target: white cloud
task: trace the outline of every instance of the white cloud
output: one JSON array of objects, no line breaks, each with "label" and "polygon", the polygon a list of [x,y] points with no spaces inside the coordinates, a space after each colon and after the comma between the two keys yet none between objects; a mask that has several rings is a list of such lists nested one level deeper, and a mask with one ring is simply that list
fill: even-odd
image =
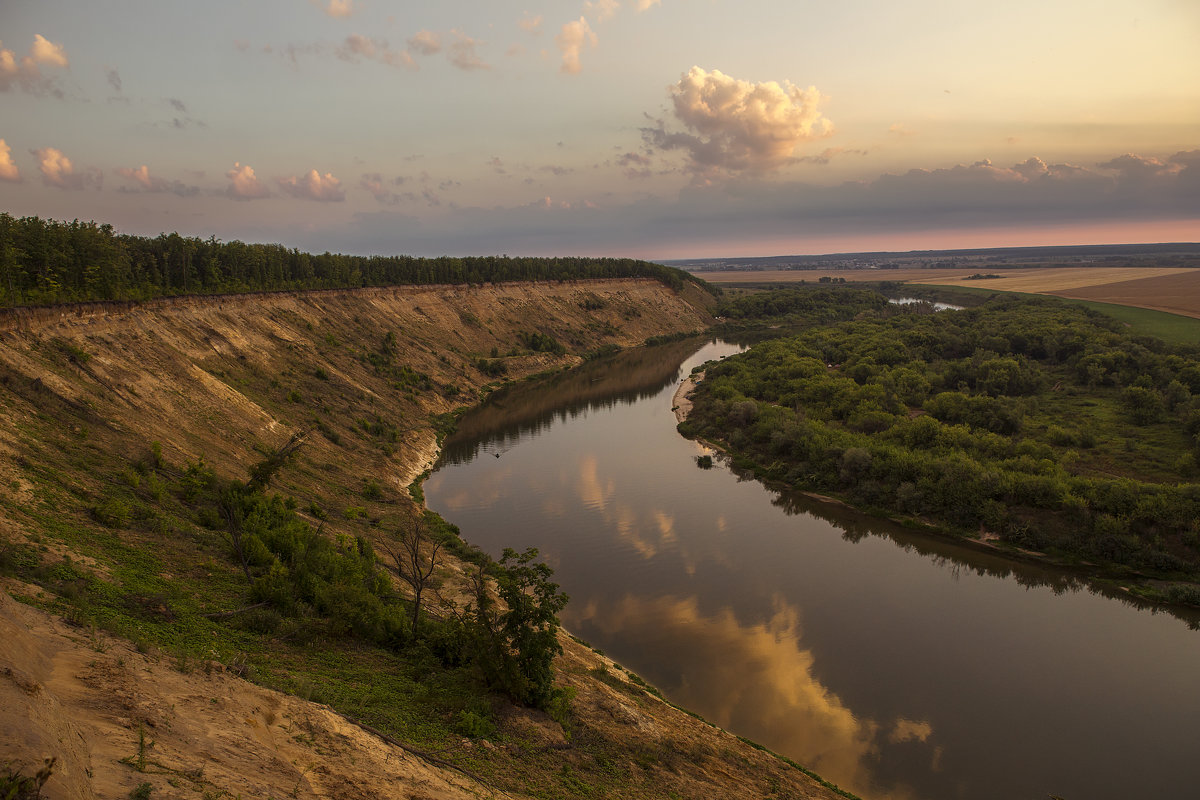
[{"label": "white cloud", "polygon": [[12,182],[21,182],[22,180],[19,169],[11,159],[11,149],[4,139],[0,139],[0,180]]},{"label": "white cloud", "polygon": [[309,199],[324,202],[339,202],[345,200],[345,193],[342,189],[340,180],[335,177],[330,173],[320,174],[316,169],[312,169],[305,175],[301,177],[294,176],[276,180],[280,187],[284,192],[294,197]]},{"label": "white cloud", "polygon": [[661,120],[655,127],[642,130],[646,143],[661,150],[681,149],[689,155],[691,169],[700,172],[768,171],[777,169],[791,162],[795,148],[803,142],[830,135],[833,125],[818,109],[825,97],[813,86],[803,90],[787,81],[752,82],[735,79],[716,70],[710,72],[695,66],[670,88],[675,118],[691,132],[670,132]]},{"label": "white cloud", "polygon": [[418,54],[427,56],[438,53],[442,47],[440,35],[435,32],[427,30],[421,30],[407,40],[409,50]]},{"label": "white cloud", "polygon": [[270,190],[257,177],[252,167],[235,162],[234,167],[225,174],[230,181],[225,193],[232,198],[239,200],[249,200],[270,197]]},{"label": "white cloud", "polygon": [[581,16],[579,19],[563,24],[560,33],[555,36],[555,40],[562,54],[561,71],[570,74],[578,74],[582,69],[580,58],[582,50],[587,46],[595,47],[598,41],[597,36],[592,30],[586,18]]},{"label": "white cloud", "polygon": [[103,175],[93,167],[77,171],[71,161],[61,150],[51,147],[31,151],[37,160],[44,184],[64,189],[79,190],[92,186],[98,189],[102,186]]}]

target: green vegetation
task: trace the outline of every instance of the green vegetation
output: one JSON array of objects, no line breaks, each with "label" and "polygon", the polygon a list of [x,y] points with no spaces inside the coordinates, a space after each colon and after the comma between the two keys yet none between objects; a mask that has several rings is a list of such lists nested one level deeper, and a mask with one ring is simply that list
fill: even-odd
[{"label": "green vegetation", "polygon": [[57,760],[56,758],[45,759],[43,766],[32,776],[24,775],[21,770],[9,763],[5,763],[0,769],[0,799],[5,800],[38,800],[41,796],[42,789],[53,773]]},{"label": "green vegetation", "polygon": [[778,323],[798,325],[824,324],[853,318],[856,314],[867,311],[881,311],[888,306],[887,298],[872,290],[840,285],[838,287],[803,289],[774,289],[723,298],[718,304],[714,314],[735,325]]},{"label": "green vegetation", "polygon": [[[1106,573],[1127,577],[1136,572],[1168,581],[1195,581],[1200,568],[1200,351],[1129,334],[1119,322],[1087,309],[1050,299],[1002,297],[968,310],[936,312],[874,303],[873,310],[852,309],[855,319],[764,342],[709,368],[683,432],[728,444],[738,462],[767,479],[844,497],[862,508],[916,519],[968,534],[992,533],[1011,546],[1099,564]],[[782,308],[784,317],[796,317],[795,307],[817,321],[836,316],[839,292],[816,291],[805,308],[793,291],[769,292],[726,301],[731,312],[760,315],[763,308]],[[1158,595],[1186,601],[1186,586],[1164,586]]]},{"label": "green vegetation", "polygon": [[[1200,343],[1200,319],[1143,308],[1078,299],[1061,298],[1061,302],[1076,305],[1111,317],[1126,325],[1132,334],[1156,337],[1170,344],[1183,345]],[[934,290],[935,296],[951,303],[962,303],[963,296],[977,298],[1000,296],[1029,297],[1028,293],[1013,292],[973,287],[955,287],[951,288],[929,284],[903,284],[904,293],[924,296],[927,291]]]},{"label": "green vegetation", "polygon": [[678,291],[689,281],[711,292],[717,291],[689,273],[650,262],[626,259],[470,257],[464,258],[368,257],[326,253],[313,255],[279,245],[226,242],[167,233],[153,238],[117,234],[111,225],[92,222],[62,222],[0,213],[0,307],[25,306],[87,301],[140,300],[164,296],[219,294],[285,290],[345,288],[415,284],[481,284],[520,281],[643,277],[654,279]]}]

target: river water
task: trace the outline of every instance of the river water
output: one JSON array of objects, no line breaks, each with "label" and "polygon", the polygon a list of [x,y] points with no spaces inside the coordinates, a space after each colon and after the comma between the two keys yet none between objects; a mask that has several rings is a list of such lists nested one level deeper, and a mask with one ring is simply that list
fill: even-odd
[{"label": "river water", "polygon": [[1058,570],[1018,564],[805,497],[781,493],[734,473],[718,459],[713,469],[698,469],[695,458],[709,450],[677,434],[671,404],[676,385],[695,365],[737,352],[733,344],[684,342],[631,352],[542,382],[503,390],[463,420],[424,489],[429,506],[460,527],[464,538],[497,556],[504,547],[537,547],[571,600],[561,617],[566,628],[660,688],[671,701],[793,759],[864,798],[1087,799],[1194,798],[1200,790],[1200,645],[1195,616],[1146,609]]}]

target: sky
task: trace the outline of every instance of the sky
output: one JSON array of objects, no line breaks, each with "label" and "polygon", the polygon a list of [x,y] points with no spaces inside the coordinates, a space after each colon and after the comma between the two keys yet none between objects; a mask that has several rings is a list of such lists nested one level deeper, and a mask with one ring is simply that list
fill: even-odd
[{"label": "sky", "polygon": [[426,255],[598,255],[657,259],[1032,245],[1200,241],[1200,3],[1195,0],[837,0],[444,0],[418,3],[389,0],[206,0],[0,0],[0,212],[110,223],[123,232],[280,243],[310,251]]}]

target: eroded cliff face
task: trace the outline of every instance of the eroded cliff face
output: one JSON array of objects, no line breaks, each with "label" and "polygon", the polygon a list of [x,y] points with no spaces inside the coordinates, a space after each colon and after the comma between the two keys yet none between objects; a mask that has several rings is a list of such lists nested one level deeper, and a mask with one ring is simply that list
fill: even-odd
[{"label": "eroded cliff face", "polygon": [[[248,468],[298,432],[308,432],[304,447],[272,484],[328,535],[375,540],[420,512],[406,488],[436,458],[436,416],[475,402],[488,384],[578,363],[582,354],[609,344],[633,347],[651,336],[702,330],[710,321],[697,288],[677,294],[654,282],[636,280],[466,287],[415,287],[166,300],[136,305],[96,305],[13,313],[0,320],[0,548],[16,542],[39,555],[42,573],[89,574],[117,588],[126,587],[138,552],[154,552],[163,582],[219,580],[218,562],[229,554],[196,547],[202,537],[141,509],[104,506],[114,484],[140,480],[130,466],[159,447],[165,464],[205,463],[226,478],[245,478]],[[157,796],[475,797],[493,794],[495,789],[352,724],[328,708],[242,680],[237,660],[214,646],[211,658],[185,658],[144,642],[132,643],[46,612],[55,600],[51,585],[70,593],[71,581],[28,583],[9,576],[0,605],[0,757],[32,773],[47,756],[59,759],[44,797],[124,797],[145,782]],[[648,695],[604,658],[565,637],[558,677],[577,691],[574,713],[589,733],[655,759],[635,766],[637,796],[760,797],[773,785],[801,798],[833,796],[809,777]],[[475,752],[516,796],[531,758],[544,773],[587,766],[560,726],[540,712],[511,708],[500,721],[525,746],[497,746],[463,739],[455,747]],[[137,594],[137,613],[160,624],[174,613],[161,597]],[[288,685],[286,657],[272,663],[273,685]],[[532,333],[551,338],[565,348],[530,349]],[[443,577],[452,584],[462,565],[447,561]]]}]

